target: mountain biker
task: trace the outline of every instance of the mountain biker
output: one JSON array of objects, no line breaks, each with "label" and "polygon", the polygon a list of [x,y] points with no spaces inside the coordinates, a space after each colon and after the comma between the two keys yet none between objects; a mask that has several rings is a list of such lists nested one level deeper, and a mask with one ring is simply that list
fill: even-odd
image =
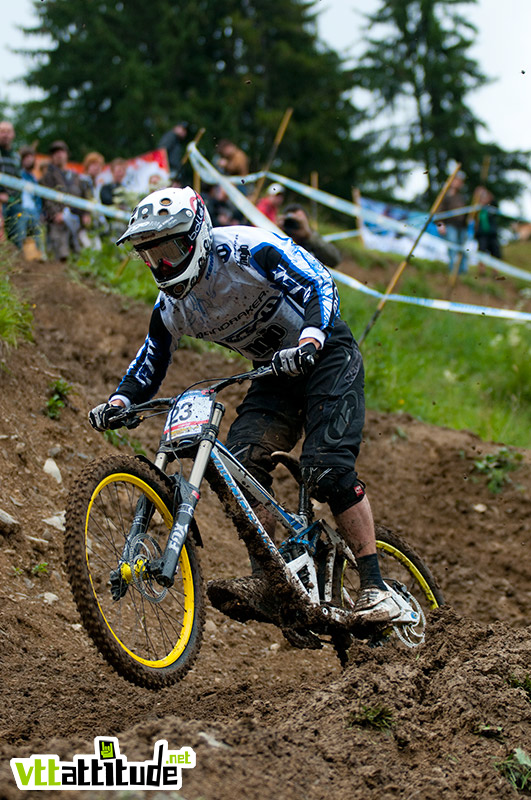
[{"label": "mountain biker", "polygon": [[[94,407],[88,417],[97,431],[120,426],[114,418],[121,408],[149,400],[157,393],[182,334],[218,343],[253,360],[255,364],[271,363],[274,375],[253,381],[227,437],[227,446],[267,489],[271,489],[272,453],[279,450],[290,451],[305,431],[301,457],[302,475],[314,497],[329,504],[339,530],[355,554],[360,572],[360,591],[353,612],[365,621],[392,621],[400,611],[381,578],[376,551],[374,525],[364,483],[357,478],[356,465],[364,421],[364,374],[361,354],[348,326],[340,318],[338,292],[329,272],[316,258],[290,240],[265,230],[246,226],[212,227],[204,201],[191,187],[160,189],[146,196],[132,212],[129,226],[116,243],[129,242],[149,267],[160,291],[153,310],[146,338],[109,401]],[[261,505],[254,510],[271,537],[274,531],[274,520],[270,512]]]}]

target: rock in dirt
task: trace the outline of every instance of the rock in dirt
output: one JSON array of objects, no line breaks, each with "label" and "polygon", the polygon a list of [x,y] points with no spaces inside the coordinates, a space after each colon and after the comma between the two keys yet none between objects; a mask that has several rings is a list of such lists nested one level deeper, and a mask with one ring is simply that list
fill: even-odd
[{"label": "rock in dirt", "polygon": [[0,533],[6,535],[12,534],[20,527],[20,523],[8,513],[0,509]]},{"label": "rock in dirt", "polygon": [[60,471],[56,463],[53,458],[48,458],[45,463],[43,468],[45,472],[56,480],[58,484],[62,484],[62,476]]},{"label": "rock in dirt", "polygon": [[43,520],[44,523],[62,532],[65,530],[65,513],[64,511]]}]

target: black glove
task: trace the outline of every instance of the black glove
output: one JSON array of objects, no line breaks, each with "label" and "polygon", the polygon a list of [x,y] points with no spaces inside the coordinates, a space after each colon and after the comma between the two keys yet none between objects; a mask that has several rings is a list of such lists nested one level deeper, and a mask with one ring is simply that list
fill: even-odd
[{"label": "black glove", "polygon": [[91,410],[88,415],[90,423],[95,430],[102,431],[109,429],[117,429],[123,425],[123,421],[114,419],[116,416],[123,413],[125,409],[120,406],[112,405],[108,403],[102,403]]},{"label": "black glove", "polygon": [[292,377],[308,374],[315,365],[317,349],[313,343],[308,342],[301,346],[283,349],[276,352],[273,357],[271,364],[273,371],[276,376],[284,375]]}]

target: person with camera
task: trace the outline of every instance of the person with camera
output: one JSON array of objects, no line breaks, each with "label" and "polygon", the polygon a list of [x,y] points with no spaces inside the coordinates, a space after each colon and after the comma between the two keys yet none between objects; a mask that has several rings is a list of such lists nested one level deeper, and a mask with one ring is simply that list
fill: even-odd
[{"label": "person with camera", "polygon": [[290,236],[295,243],[310,252],[322,263],[328,267],[335,267],[341,262],[341,252],[331,243],[326,241],[311,227],[306,213],[301,205],[295,203],[287,205],[279,220],[280,226],[285,233]]}]

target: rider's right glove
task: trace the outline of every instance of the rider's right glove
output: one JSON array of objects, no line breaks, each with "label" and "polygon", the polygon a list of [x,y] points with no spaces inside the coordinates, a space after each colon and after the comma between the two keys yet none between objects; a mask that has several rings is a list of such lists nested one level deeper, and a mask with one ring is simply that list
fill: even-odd
[{"label": "rider's right glove", "polygon": [[111,405],[109,402],[100,404],[91,410],[88,415],[90,423],[95,430],[100,431],[104,431],[108,429],[117,429],[123,425],[123,421],[112,420],[116,415],[123,413],[124,408],[119,406]]},{"label": "rider's right glove", "polygon": [[277,351],[272,358],[271,366],[274,374],[278,376],[282,374],[292,377],[308,374],[315,365],[317,349],[313,343],[308,342],[303,345]]}]

